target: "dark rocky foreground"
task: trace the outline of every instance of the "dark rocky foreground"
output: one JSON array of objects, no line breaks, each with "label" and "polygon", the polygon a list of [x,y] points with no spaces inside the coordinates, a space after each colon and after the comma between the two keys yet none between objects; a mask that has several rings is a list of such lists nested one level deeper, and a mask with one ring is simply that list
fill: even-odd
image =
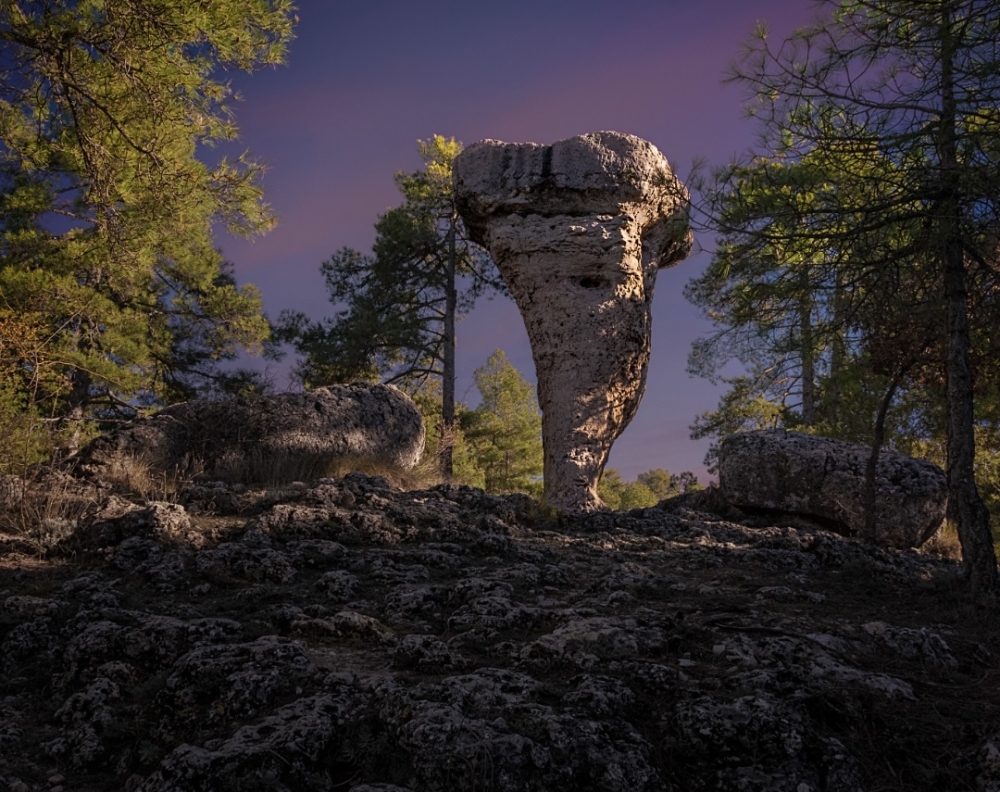
[{"label": "dark rocky foreground", "polygon": [[687,791],[850,792],[857,790],[1000,790],[1000,639],[994,617],[966,603],[954,562],[924,554],[875,550],[809,527],[748,527],[674,504],[627,513],[559,517],[525,497],[497,498],[465,487],[398,493],[382,479],[357,475],[259,494],[203,485],[180,493],[180,503],[131,504],[105,493],[45,558],[30,555],[10,536],[0,571],[0,789],[174,792],[261,790]]}]

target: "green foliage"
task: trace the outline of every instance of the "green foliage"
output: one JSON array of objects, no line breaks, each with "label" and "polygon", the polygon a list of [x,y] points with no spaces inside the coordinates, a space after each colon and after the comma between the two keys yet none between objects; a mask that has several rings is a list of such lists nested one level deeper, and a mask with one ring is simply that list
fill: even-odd
[{"label": "green foliage", "polygon": [[979,420],[976,429],[976,481],[990,514],[996,543],[1000,544],[1000,386],[994,385],[982,397],[978,403]]},{"label": "green foliage", "polygon": [[24,393],[20,392],[7,382],[0,382],[0,424],[5,428],[0,437],[0,475],[21,475],[28,466],[45,460],[53,450],[47,433],[39,431],[42,421],[35,407]]},{"label": "green foliage", "polygon": [[719,248],[709,272],[690,287],[689,294],[717,324],[717,335],[696,347],[692,368],[711,377],[733,356],[750,365],[750,375],[696,431],[715,432],[738,426],[745,415],[772,412],[785,423],[831,434],[882,436],[883,419],[894,425],[888,437],[898,445],[946,442],[950,510],[956,521],[973,589],[990,597],[999,587],[986,510],[973,482],[979,470],[974,441],[990,435],[994,424],[982,408],[995,388],[1000,299],[997,276],[1000,245],[1000,62],[995,45],[1000,28],[1000,5],[916,0],[830,1],[831,14],[773,47],[762,30],[732,74],[752,92],[751,112],[760,119],[762,152],[721,172],[707,205],[720,233]]},{"label": "green foliage", "polygon": [[611,510],[627,510],[654,506],[662,500],[687,492],[702,488],[694,474],[688,471],[675,475],[664,469],[659,468],[640,473],[635,481],[625,482],[616,469],[606,469],[598,484],[598,495]]},{"label": "green foliage", "polygon": [[[904,199],[892,194],[891,185],[899,185],[899,170],[862,136],[853,147],[844,147],[838,139],[820,141],[800,156],[755,157],[749,165],[734,165],[717,173],[718,185],[708,198],[720,232],[717,251],[706,273],[689,283],[685,294],[717,326],[713,336],[696,341],[689,359],[689,371],[730,385],[717,410],[700,416],[692,428],[695,437],[722,437],[730,433],[779,425],[864,442],[871,441],[873,418],[892,379],[904,379],[906,387],[925,387],[936,376],[933,370],[941,358],[939,326],[942,319],[936,276],[915,214],[877,224],[864,224],[869,205]],[[718,371],[734,358],[744,365],[745,375],[719,379]],[[906,212],[918,211],[910,199]]]},{"label": "green foliage", "polygon": [[441,457],[444,448],[451,448],[453,468],[451,479],[456,483],[486,489],[486,480],[475,454],[460,425],[468,409],[462,404],[455,405],[459,420],[447,434],[441,420],[441,385],[439,380],[424,379],[420,380],[403,380],[398,384],[413,399],[421,414],[426,432],[425,450],[420,465],[428,477],[435,476],[440,483]]},{"label": "green foliage", "polygon": [[491,355],[486,364],[475,371],[474,379],[482,398],[479,408],[461,413],[459,422],[474,459],[484,478],[484,488],[491,493],[523,492],[540,497],[543,456],[541,436],[541,416],[533,388],[508,360],[503,350],[498,349]]},{"label": "green foliage", "polygon": [[196,155],[212,143],[235,139],[230,85],[214,75],[222,68],[252,69],[281,62],[291,34],[292,9],[288,0],[226,0],[197,4],[179,0],[63,0],[46,3],[8,2],[0,4],[0,37],[4,52],[0,75],[0,347],[7,362],[8,403],[50,418],[105,416],[111,411],[131,412],[136,405],[186,397],[213,378],[217,361],[235,356],[238,347],[255,348],[268,334],[257,291],[238,286],[211,241],[214,222],[245,236],[268,229],[273,220],[259,189],[260,166],[245,155],[207,165]]},{"label": "green foliage", "polygon": [[[910,127],[910,113],[936,116],[942,100],[939,83],[881,82],[892,69],[843,85],[854,64],[848,56],[867,57],[902,68],[915,54],[916,35],[937,69],[942,68],[941,17],[948,4],[834,3],[832,18],[798,32],[780,48],[772,48],[762,31],[733,75],[754,90],[753,111],[759,111],[765,152],[718,171],[706,204],[720,233],[716,255],[706,273],[688,286],[687,295],[716,325],[716,333],[696,343],[690,359],[691,372],[713,378],[730,359],[740,360],[750,373],[727,381],[733,385],[717,412],[700,421],[700,434],[718,434],[769,422],[856,439],[870,439],[872,418],[891,381],[899,379],[902,393],[932,389],[943,380],[946,339],[940,205],[926,184],[939,176],[940,142],[927,126]],[[979,205],[963,231],[974,343],[970,352],[984,363],[994,358],[999,305],[994,293],[997,210],[991,207],[1000,184],[986,166],[996,147],[982,137],[1000,94],[1000,82],[982,82],[962,72],[969,85],[961,100],[981,122],[958,129],[958,145],[987,154],[960,161],[971,188],[966,197]],[[999,22],[995,10],[970,10],[958,60],[988,55],[983,31]],[[885,100],[872,104],[870,92],[880,90]]]},{"label": "green foliage", "polygon": [[672,474],[667,470],[659,468],[641,473],[637,477],[637,482],[645,486],[660,500],[666,499],[684,493],[703,489],[694,473],[685,470],[679,474]]},{"label": "green foliage", "polygon": [[454,202],[451,165],[463,147],[457,141],[439,136],[418,143],[425,168],[413,173],[396,173],[395,180],[405,202],[382,215],[375,224],[376,239],[370,256],[345,247],[320,266],[331,302],[341,309],[332,317],[317,323],[300,313],[284,311],[279,320],[277,339],[292,344],[302,357],[295,371],[304,384],[312,386],[357,380],[420,381],[436,377],[441,383],[440,431],[442,474],[446,479],[454,476],[454,462],[450,444],[455,431],[455,325],[486,288],[504,289],[487,254],[468,240]]},{"label": "green foliage", "polygon": [[[975,481],[989,512],[995,546],[1000,550],[1000,421],[992,414],[988,420],[978,420],[976,429]],[[917,437],[905,436],[897,446],[905,453],[931,461],[945,468],[947,461],[947,449],[945,432],[940,430]],[[996,400],[990,400],[989,404],[982,406],[983,412],[994,413],[1000,405]]]},{"label": "green foliage", "polygon": [[[730,390],[723,395],[716,410],[702,413],[691,426],[692,439],[711,437],[723,438],[738,431],[751,431],[781,426],[794,425],[794,421],[790,421],[788,408],[779,402],[768,398],[768,394],[761,389],[758,378],[746,377],[736,377],[722,380],[730,385]],[[715,472],[718,454],[718,443],[712,443],[704,461],[710,472]]]},{"label": "green foliage", "polygon": [[[320,266],[331,303],[339,308],[333,316],[317,323],[300,313],[285,311],[279,319],[279,338],[292,344],[301,357],[295,372],[307,386],[362,380],[394,382],[451,376],[443,370],[450,340],[446,323],[461,318],[485,288],[502,288],[485,253],[467,240],[453,203],[451,169],[462,145],[453,139],[436,136],[418,143],[425,168],[413,173],[398,172],[394,178],[405,202],[385,213],[375,222],[376,238],[370,256],[349,248],[343,248]],[[454,290],[454,304],[449,306],[449,290]]]},{"label": "green foliage", "polygon": [[607,507],[613,510],[624,510],[654,506],[659,500],[654,492],[647,486],[639,481],[625,482],[618,471],[614,469],[605,469],[598,484],[598,494]]},{"label": "green foliage", "polygon": [[454,482],[480,488],[494,494],[520,492],[540,497],[542,468],[541,419],[533,389],[510,363],[502,350],[497,350],[473,375],[482,399],[475,411],[460,403],[456,405],[457,420],[449,432],[441,421],[441,381],[434,379],[403,379],[400,384],[414,400],[423,417],[427,435],[423,464],[437,468],[444,448],[451,450],[453,469],[450,479]]}]

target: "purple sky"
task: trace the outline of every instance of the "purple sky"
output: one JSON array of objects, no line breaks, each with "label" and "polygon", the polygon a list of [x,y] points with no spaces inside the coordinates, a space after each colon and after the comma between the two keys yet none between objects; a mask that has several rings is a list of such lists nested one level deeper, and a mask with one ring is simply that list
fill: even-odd
[{"label": "purple sky", "polygon": [[[777,40],[814,17],[818,6],[809,0],[618,0],[511,0],[489,3],[461,0],[297,0],[299,22],[286,67],[232,78],[245,101],[236,108],[242,143],[270,167],[265,180],[266,197],[280,218],[277,229],[251,243],[222,237],[219,242],[241,281],[258,284],[271,317],[288,307],[318,318],[331,312],[317,267],[343,245],[369,251],[377,216],[400,201],[392,174],[421,167],[415,141],[438,133],[468,143],[487,138],[545,143],[588,132],[614,130],[644,137],[660,149],[683,179],[696,159],[722,165],[754,142],[754,126],[743,118],[741,87],[721,84],[725,72],[758,20],[764,20]],[[637,416],[614,446],[609,463],[628,479],[647,469],[694,470],[705,480],[702,462],[708,442],[689,439],[689,426],[697,414],[716,406],[721,389],[685,373],[691,342],[711,329],[682,295],[683,286],[706,266],[708,254],[700,253],[659,274],[653,308],[652,356],[646,393]],[[529,343],[516,307],[504,297],[481,301],[458,328],[458,394],[475,403],[471,372],[499,347],[531,382],[535,380]],[[710,250],[713,240],[702,236],[697,243]]]}]

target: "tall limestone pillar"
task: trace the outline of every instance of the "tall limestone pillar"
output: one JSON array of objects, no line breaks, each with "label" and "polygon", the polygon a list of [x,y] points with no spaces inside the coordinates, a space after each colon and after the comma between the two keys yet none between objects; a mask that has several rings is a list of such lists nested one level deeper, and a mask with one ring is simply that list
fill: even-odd
[{"label": "tall limestone pillar", "polygon": [[659,150],[643,139],[614,132],[601,132],[562,140],[550,146],[485,140],[467,147],[453,163],[456,203],[472,238],[489,250],[522,314],[532,346],[543,425],[545,495],[549,503],[570,511],[591,511],[603,507],[595,489],[613,443],[634,416],[644,389],[650,350],[650,306],[657,269],[680,262],[691,250],[688,222],[689,194]]}]

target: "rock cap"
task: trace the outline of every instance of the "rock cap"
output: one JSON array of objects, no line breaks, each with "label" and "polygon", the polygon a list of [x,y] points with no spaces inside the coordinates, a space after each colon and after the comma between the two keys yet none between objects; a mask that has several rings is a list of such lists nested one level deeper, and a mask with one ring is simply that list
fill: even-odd
[{"label": "rock cap", "polygon": [[572,137],[549,145],[484,140],[470,145],[456,158],[453,168],[456,203],[474,240],[483,243],[487,218],[496,214],[584,215],[618,214],[643,206],[652,218],[686,226],[689,192],[673,173],[667,160],[654,145],[638,137],[613,131],[604,131]]}]

